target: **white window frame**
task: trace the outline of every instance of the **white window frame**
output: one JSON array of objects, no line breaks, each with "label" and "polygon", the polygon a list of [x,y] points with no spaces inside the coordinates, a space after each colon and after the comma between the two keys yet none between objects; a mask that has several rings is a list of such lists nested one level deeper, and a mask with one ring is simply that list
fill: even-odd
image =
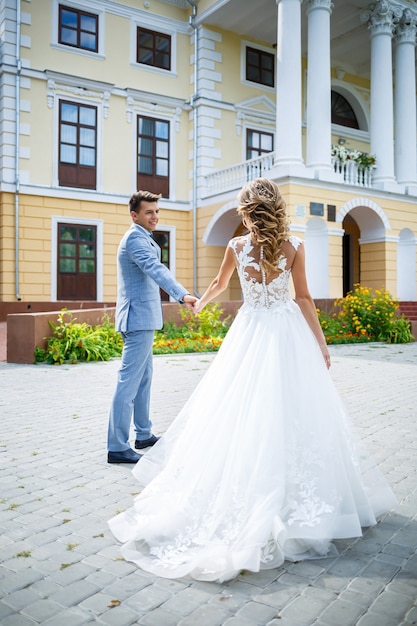
[{"label": "white window frame", "polygon": [[[101,193],[103,190],[103,183],[102,179],[103,161],[102,138],[102,128],[103,108],[101,103],[92,100],[75,98],[71,94],[57,93],[54,98],[54,117],[53,159],[53,187],[59,189],[71,189],[72,191]],[[58,174],[59,164],[59,106],[61,99],[79,105],[84,105],[95,106],[97,110],[97,131],[96,154],[96,189],[92,190],[81,187],[66,187],[59,184],[59,178]]]},{"label": "white window frame", "polygon": [[[242,39],[241,44],[241,83],[244,85],[259,89],[271,93],[275,93],[276,89],[276,65],[277,61],[276,56],[276,50],[268,47],[257,44]],[[275,57],[274,70],[274,82],[275,86],[271,87],[258,82],[250,81],[246,79],[246,50],[248,47],[268,53]]]},{"label": "white window frame", "polygon": [[256,124],[246,123],[243,125],[242,142],[242,153],[244,156],[244,160],[248,160],[246,155],[247,139],[247,132],[252,131],[264,134],[272,135],[273,139],[274,149],[270,152],[274,152],[275,148],[276,141],[276,137],[275,128],[267,128],[264,126],[260,126]]},{"label": "white window frame", "polygon": [[[51,47],[56,49],[97,59],[105,59],[105,12],[97,7],[92,3],[80,2],[76,0],[52,0],[52,12],[51,35]],[[61,4],[66,7],[95,14],[98,18],[98,51],[94,52],[79,48],[59,43],[58,38],[59,30],[58,26],[59,18],[59,5]]]},{"label": "white window frame", "polygon": [[96,226],[97,237],[96,246],[96,257],[97,261],[96,270],[96,292],[97,296],[95,302],[103,302],[103,220],[97,219],[93,219],[58,216],[51,216],[51,301],[57,302],[57,270],[58,244],[57,229],[58,223],[75,224],[80,224],[88,226]]},{"label": "white window frame", "polygon": [[[131,66],[147,71],[165,76],[176,77],[177,75],[177,65],[176,61],[177,57],[177,33],[173,30],[166,27],[166,24],[162,25],[159,24],[157,19],[150,21],[131,20],[131,26],[130,49],[130,62]],[[160,33],[171,37],[171,69],[169,70],[164,69],[137,62],[136,58],[137,48],[137,28],[139,27],[144,28],[156,33]]]},{"label": "white window frame", "polygon": [[162,115],[158,112],[153,112],[150,110],[140,110],[134,109],[134,123],[132,126],[134,131],[133,148],[134,177],[132,183],[132,188],[136,190],[137,184],[137,178],[138,174],[137,169],[137,152],[138,130],[138,117],[149,117],[153,119],[169,122],[169,199],[175,201],[175,182],[176,178],[175,163],[175,157],[174,140],[175,134],[174,130],[175,122],[174,118],[168,115]]}]

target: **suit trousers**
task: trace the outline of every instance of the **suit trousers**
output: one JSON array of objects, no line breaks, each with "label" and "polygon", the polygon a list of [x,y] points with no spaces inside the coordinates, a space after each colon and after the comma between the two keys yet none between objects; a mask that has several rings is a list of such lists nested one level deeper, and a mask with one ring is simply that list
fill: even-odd
[{"label": "suit trousers", "polygon": [[154,336],[154,330],[140,330],[136,331],[121,332],[124,344],[116,388],[110,410],[108,432],[108,450],[114,452],[124,451],[130,448],[129,437],[133,410],[133,423],[137,440],[145,440],[151,436],[152,423],[149,418],[150,399],[153,365],[152,347]]}]

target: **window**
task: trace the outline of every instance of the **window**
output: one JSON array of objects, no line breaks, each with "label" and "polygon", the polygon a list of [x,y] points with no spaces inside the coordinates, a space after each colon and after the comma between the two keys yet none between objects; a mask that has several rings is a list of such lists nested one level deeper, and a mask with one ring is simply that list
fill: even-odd
[{"label": "window", "polygon": [[137,30],[137,63],[144,64],[166,70],[171,70],[171,36],[138,27]]},{"label": "window", "polygon": [[267,153],[273,152],[274,148],[274,137],[272,133],[267,133],[248,129],[247,132],[246,159],[252,159]]},{"label": "window", "polygon": [[246,47],[246,80],[253,82],[259,83],[266,86],[274,87],[275,83],[274,77],[275,73],[275,58],[273,54],[266,52],[262,50],[249,47]]},{"label": "window", "polygon": [[57,300],[96,300],[96,278],[97,274],[96,267],[97,263],[96,244],[96,226],[76,224],[58,223]]},{"label": "window", "polygon": [[155,193],[161,193],[163,197],[169,197],[169,122],[151,118],[138,116],[137,164],[137,188]]},{"label": "window", "polygon": [[96,152],[97,130],[97,107],[64,101],[60,101],[59,114],[59,185],[64,186],[96,189]]},{"label": "window", "polygon": [[359,124],[354,111],[349,102],[340,94],[332,90],[331,95],[331,119],[332,123],[352,128],[359,129]]},{"label": "window", "polygon": [[[164,265],[168,268],[170,268],[170,231],[165,231],[158,230],[153,232],[153,237],[156,242],[161,248],[161,260]],[[161,301],[169,301],[169,295],[162,289],[160,289],[161,297]]]},{"label": "window", "polygon": [[59,5],[59,18],[58,43],[93,52],[98,52],[98,16],[96,15],[61,5]]}]

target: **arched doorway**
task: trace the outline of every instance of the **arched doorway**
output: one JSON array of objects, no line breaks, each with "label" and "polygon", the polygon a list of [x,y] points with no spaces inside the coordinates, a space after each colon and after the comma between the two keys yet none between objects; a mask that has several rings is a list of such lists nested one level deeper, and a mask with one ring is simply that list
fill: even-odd
[{"label": "arched doorway", "polygon": [[343,271],[343,296],[344,296],[353,289],[354,284],[360,283],[360,244],[359,246],[360,231],[359,226],[350,213],[344,219],[342,225],[344,231],[343,238]]},{"label": "arched doorway", "polygon": [[388,218],[382,208],[369,198],[355,198],[346,203],[337,214],[336,221],[342,224],[346,231],[346,241],[344,241],[343,268],[343,289],[344,295],[352,288],[353,284],[359,282],[364,286],[377,289],[384,288],[391,290],[392,286],[391,272],[389,272],[389,260],[395,247],[395,238],[387,236],[387,230],[392,230]]}]

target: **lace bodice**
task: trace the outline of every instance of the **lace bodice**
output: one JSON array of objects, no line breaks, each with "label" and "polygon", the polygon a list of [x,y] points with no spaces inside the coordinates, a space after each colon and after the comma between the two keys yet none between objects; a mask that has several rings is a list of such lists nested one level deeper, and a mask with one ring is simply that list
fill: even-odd
[{"label": "lace bodice", "polygon": [[[261,260],[263,253],[262,247],[253,245],[249,235],[241,237],[236,237],[229,242],[229,246],[233,249],[236,257],[237,269],[245,304],[257,309],[267,309],[276,308],[290,301],[289,281],[291,274],[291,266],[288,267],[288,258],[283,254],[279,257],[276,274],[267,278],[265,272],[261,269],[259,261]],[[303,240],[291,234],[287,240],[296,251]]]}]

